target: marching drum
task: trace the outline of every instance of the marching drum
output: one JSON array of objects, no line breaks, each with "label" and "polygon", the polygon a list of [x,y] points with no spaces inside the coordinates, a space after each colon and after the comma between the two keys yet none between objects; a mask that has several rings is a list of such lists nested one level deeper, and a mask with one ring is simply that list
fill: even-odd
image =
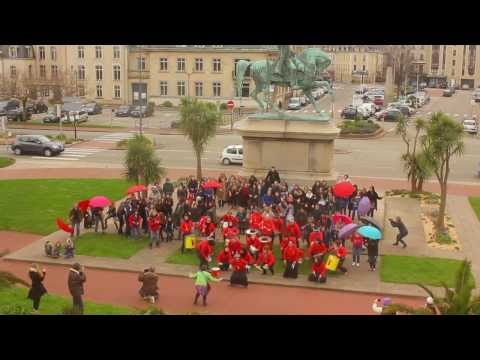
[{"label": "marching drum", "polygon": [[250,229],[246,230],[246,235],[251,236],[252,236],[258,235],[258,230],[253,229]]},{"label": "marching drum", "polygon": [[271,250],[273,245],[272,242],[272,238],[268,236],[261,236],[259,239],[260,243],[264,246],[269,246],[269,247]]},{"label": "marching drum", "polygon": [[210,272],[213,277],[215,278],[219,278],[220,274],[220,270],[222,270],[218,267],[213,267]]},{"label": "marching drum", "polygon": [[190,235],[185,236],[185,249],[195,249],[197,240],[197,236],[192,234]]}]

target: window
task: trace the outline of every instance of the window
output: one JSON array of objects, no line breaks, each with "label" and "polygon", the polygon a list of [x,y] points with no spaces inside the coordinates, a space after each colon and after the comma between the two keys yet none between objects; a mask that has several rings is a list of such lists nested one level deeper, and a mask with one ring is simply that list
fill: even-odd
[{"label": "window", "polygon": [[16,78],[17,75],[16,66],[12,65],[11,67],[10,65],[10,76],[12,79]]},{"label": "window", "polygon": [[145,71],[145,57],[141,56],[137,58],[137,69],[140,71]]},{"label": "window", "polygon": [[79,65],[78,68],[77,78],[80,80],[85,80],[85,66],[83,65]]},{"label": "window", "polygon": [[221,95],[221,86],[220,82],[213,82],[213,96],[216,97],[220,97]]},{"label": "window", "polygon": [[54,79],[58,78],[58,66],[56,65],[52,65],[51,68],[51,78]]},{"label": "window", "polygon": [[96,65],[96,80],[98,81],[102,81],[103,79],[103,67],[100,65]]},{"label": "window", "polygon": [[364,64],[362,67],[362,71],[365,71],[366,70],[366,66]]},{"label": "window", "polygon": [[41,94],[44,97],[48,97],[50,96],[49,92],[49,88],[46,87],[42,89]]},{"label": "window", "polygon": [[160,64],[160,71],[168,71],[168,59],[166,58],[160,58],[159,62]]},{"label": "window", "polygon": [[100,46],[95,46],[95,57],[98,59],[102,58],[102,47]]},{"label": "window", "polygon": [[456,56],[456,50],[453,50],[453,56]]},{"label": "window", "polygon": [[213,59],[213,72],[221,72],[221,59]]},{"label": "window", "polygon": [[202,97],[203,95],[203,82],[195,82],[195,96],[198,97]]},{"label": "window", "polygon": [[201,58],[196,58],[195,61],[195,71],[200,72],[204,71],[203,70],[203,59]]},{"label": "window", "polygon": [[45,47],[41,46],[40,48],[39,46],[39,59],[41,60],[45,60]]},{"label": "window", "polygon": [[180,96],[185,96],[185,81],[177,81],[177,95]]},{"label": "window", "polygon": [[115,81],[119,81],[121,80],[120,65],[114,65],[113,68],[113,80]]},{"label": "window", "polygon": [[79,85],[81,86],[78,86],[78,96],[82,96],[81,97],[85,96],[85,87],[83,85]]},{"label": "window", "polygon": [[80,59],[84,59],[85,51],[84,46],[78,46],[78,58]]},{"label": "window", "polygon": [[452,60],[452,66],[455,66],[456,62],[456,60]]},{"label": "window", "polygon": [[113,49],[113,58],[115,59],[119,59],[120,57],[120,47],[118,46],[114,46]]},{"label": "window", "polygon": [[26,57],[28,58],[32,58],[32,48],[30,47],[26,47]]},{"label": "window", "polygon": [[33,75],[33,69],[32,65],[29,65],[28,68],[28,75],[29,79],[31,79]]},{"label": "window", "polygon": [[177,58],[177,72],[185,72],[185,59],[183,58]]},{"label": "window", "polygon": [[227,150],[227,154],[235,154],[236,156],[237,152],[235,148],[228,148]]},{"label": "window", "polygon": [[121,85],[114,85],[114,99],[115,97],[117,99],[121,97],[120,86]]},{"label": "window", "polygon": [[57,56],[56,47],[52,46],[53,47],[50,47],[51,60],[54,61],[56,61]]},{"label": "window", "polygon": [[420,54],[420,61],[424,61],[424,54]]},{"label": "window", "polygon": [[103,90],[102,85],[96,85],[96,96],[99,98],[103,97]]},{"label": "window", "polygon": [[168,94],[168,88],[167,81],[160,81],[160,96],[167,96]]},{"label": "window", "polygon": [[354,66],[353,64],[353,70],[356,71],[357,69],[356,63]]},{"label": "window", "polygon": [[46,66],[44,65],[40,65],[39,71],[40,75],[40,78],[45,79],[46,77]]},{"label": "window", "polygon": [[16,58],[18,54],[17,49],[17,47],[10,47],[9,50],[9,57],[12,58]]}]

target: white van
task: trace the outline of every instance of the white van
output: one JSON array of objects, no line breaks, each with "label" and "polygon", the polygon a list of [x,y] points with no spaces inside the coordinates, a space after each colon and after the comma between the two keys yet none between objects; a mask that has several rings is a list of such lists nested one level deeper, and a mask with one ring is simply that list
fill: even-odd
[{"label": "white van", "polygon": [[374,115],[376,110],[376,108],[375,104],[371,103],[363,103],[357,107],[357,111],[362,114],[362,115],[364,118],[368,118]]},{"label": "white van", "polygon": [[220,154],[220,162],[225,165],[229,165],[233,163],[242,164],[243,162],[243,145],[230,145],[223,149],[221,156]]}]

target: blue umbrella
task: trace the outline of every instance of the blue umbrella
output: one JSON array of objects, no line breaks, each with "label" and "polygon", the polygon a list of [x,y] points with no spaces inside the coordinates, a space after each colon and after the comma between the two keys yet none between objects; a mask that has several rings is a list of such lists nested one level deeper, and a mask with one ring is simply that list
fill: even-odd
[{"label": "blue umbrella", "polygon": [[374,240],[379,240],[382,238],[382,234],[378,228],[368,225],[361,227],[357,229],[357,233],[366,238]]}]

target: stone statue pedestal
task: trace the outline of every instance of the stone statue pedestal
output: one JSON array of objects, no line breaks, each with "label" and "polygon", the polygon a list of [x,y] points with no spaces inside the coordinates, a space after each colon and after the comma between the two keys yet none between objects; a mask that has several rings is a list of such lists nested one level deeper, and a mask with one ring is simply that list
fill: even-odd
[{"label": "stone statue pedestal", "polygon": [[338,175],[334,170],[334,142],[340,131],[332,121],[309,120],[289,118],[280,114],[276,120],[271,113],[268,119],[261,115],[252,115],[237,122],[235,129],[243,138],[243,167],[239,175],[248,177],[252,174],[263,178],[272,166],[276,167],[280,174],[281,179],[300,182],[312,182],[316,180],[324,180],[328,182],[333,182],[337,180]]}]

